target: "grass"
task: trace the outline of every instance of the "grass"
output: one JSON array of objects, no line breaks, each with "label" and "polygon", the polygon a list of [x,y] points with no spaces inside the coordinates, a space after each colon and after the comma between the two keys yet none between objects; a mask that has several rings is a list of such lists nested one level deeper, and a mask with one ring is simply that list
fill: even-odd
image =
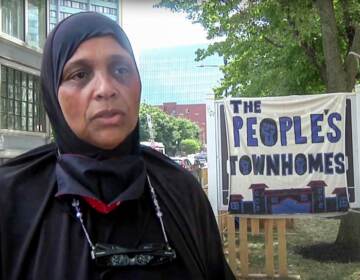
[{"label": "grass", "polygon": [[[310,218],[308,219],[301,219],[295,220],[293,228],[287,230],[287,240],[288,270],[290,275],[300,275],[300,279],[313,280],[360,280],[360,260],[349,262],[346,252],[334,245],[338,230],[340,220],[336,219],[330,219]],[[253,236],[249,235],[249,261],[250,273],[260,274],[259,273],[265,274],[264,237],[264,233],[257,236]],[[275,230],[274,237],[275,271],[277,267],[277,237]],[[226,245],[226,236],[225,238],[225,247]]]}]

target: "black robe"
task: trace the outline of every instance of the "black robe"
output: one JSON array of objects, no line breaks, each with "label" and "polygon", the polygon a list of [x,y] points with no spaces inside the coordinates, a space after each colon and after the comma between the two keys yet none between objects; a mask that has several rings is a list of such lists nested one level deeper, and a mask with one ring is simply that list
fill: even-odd
[{"label": "black robe", "polygon": [[[57,190],[55,174],[56,147],[53,143],[31,151],[9,162],[0,168],[0,276],[2,280],[29,279],[39,280],[44,279],[58,280],[73,279],[79,280],[86,279],[234,279],[224,257],[217,226],[213,213],[207,198],[201,187],[194,177],[164,156],[148,148],[141,147],[141,155],[145,162],[148,174],[157,194],[170,244],[176,251],[177,257],[174,262],[154,267],[110,268],[98,268],[90,258],[90,248],[80,224],[75,217],[69,200],[54,197]],[[163,242],[161,229],[147,188],[143,195],[137,200],[126,201],[110,214],[99,214],[85,203],[81,203],[85,224],[94,242],[110,243],[130,247],[135,246],[143,242]]]}]

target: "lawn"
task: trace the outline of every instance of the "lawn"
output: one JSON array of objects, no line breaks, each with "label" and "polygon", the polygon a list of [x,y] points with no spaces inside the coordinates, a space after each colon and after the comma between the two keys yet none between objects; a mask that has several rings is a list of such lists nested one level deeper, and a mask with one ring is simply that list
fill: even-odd
[{"label": "lawn", "polygon": [[[360,280],[360,259],[349,263],[346,252],[334,247],[334,242],[336,238],[340,221],[339,219],[311,218],[299,219],[294,220],[294,226],[287,229],[287,239],[288,269],[290,275],[300,275],[300,279],[325,280]],[[264,240],[264,236],[261,232],[260,235],[254,237],[249,234],[249,246],[250,250],[249,254],[250,272],[254,274],[265,273]],[[274,239],[274,252],[276,255],[277,249],[277,238],[275,230]],[[275,270],[277,267],[276,256],[275,258]],[[226,245],[226,236],[224,245]]]}]

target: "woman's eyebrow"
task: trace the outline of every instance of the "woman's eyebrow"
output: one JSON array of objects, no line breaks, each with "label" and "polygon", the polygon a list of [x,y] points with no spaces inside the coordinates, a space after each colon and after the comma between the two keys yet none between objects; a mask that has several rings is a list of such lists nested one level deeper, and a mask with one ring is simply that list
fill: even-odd
[{"label": "woman's eyebrow", "polygon": [[108,58],[108,61],[113,62],[111,61],[122,62],[131,62],[133,61],[131,57],[129,55],[125,55],[116,54],[112,55]]},{"label": "woman's eyebrow", "polygon": [[76,60],[66,64],[64,68],[63,73],[64,73],[74,68],[82,67],[86,66],[85,67],[91,66],[92,63],[91,60],[87,59],[80,59]]}]

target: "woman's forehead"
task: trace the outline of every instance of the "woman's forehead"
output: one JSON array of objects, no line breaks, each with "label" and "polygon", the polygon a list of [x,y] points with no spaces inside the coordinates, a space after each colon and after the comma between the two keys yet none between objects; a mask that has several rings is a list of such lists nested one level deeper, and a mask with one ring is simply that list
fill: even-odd
[{"label": "woman's forehead", "polygon": [[106,59],[110,61],[115,60],[119,61],[120,60],[133,61],[132,57],[127,50],[122,47],[112,36],[104,36],[100,37],[95,37],[87,40],[81,43],[74,53],[66,63],[64,71],[67,65],[80,62],[84,60],[95,61],[98,59]]}]

